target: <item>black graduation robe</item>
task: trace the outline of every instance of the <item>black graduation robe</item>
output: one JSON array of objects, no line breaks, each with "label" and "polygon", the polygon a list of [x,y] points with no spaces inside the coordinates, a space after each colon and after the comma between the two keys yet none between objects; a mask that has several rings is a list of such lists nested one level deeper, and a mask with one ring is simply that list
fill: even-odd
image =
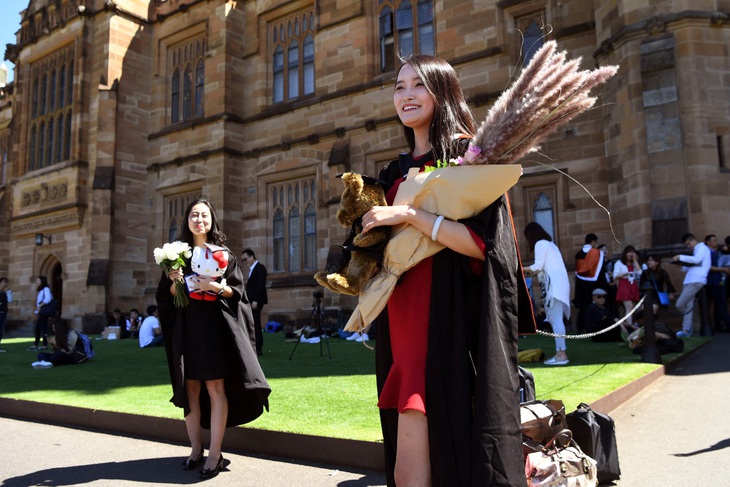
[{"label": "black graduation robe", "polygon": [[[475,217],[461,221],[482,238],[486,245],[486,254],[481,277],[472,272],[470,259],[447,248],[434,255],[426,373],[426,405],[433,486],[526,486],[519,417],[518,333],[535,333],[535,322],[522,268],[507,199],[503,196]],[[376,370],[379,394],[392,364],[387,310],[378,317],[376,333]],[[394,475],[398,414],[394,408],[380,411],[385,447],[386,475],[389,486],[395,486]],[[389,186],[397,173],[405,173],[410,163],[401,156],[399,172],[386,167],[380,176]]]},{"label": "black graduation robe", "polygon": [[[231,298],[218,299],[222,316],[230,333],[230,338],[235,344],[238,359],[233,361],[236,365],[225,380],[225,389],[228,400],[229,411],[226,426],[229,427],[247,423],[262,415],[264,407],[268,410],[268,397],[271,391],[257,358],[254,337],[254,324],[251,308],[244,289],[243,275],[234,254],[227,249],[229,253],[229,263],[224,276],[233,293]],[[173,394],[171,401],[177,406],[183,408],[185,417],[189,414],[190,410],[184,383],[184,326],[185,314],[182,309],[174,306],[173,297],[170,293],[171,281],[163,271],[156,295],[159,315],[170,372]],[[201,428],[210,429],[210,398],[205,387],[201,387]],[[184,270],[185,275],[192,273],[188,262]]]}]

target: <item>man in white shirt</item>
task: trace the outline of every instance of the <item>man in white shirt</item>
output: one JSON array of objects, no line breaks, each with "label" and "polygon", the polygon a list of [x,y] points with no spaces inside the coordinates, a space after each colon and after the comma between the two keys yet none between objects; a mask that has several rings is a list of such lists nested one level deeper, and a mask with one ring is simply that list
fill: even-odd
[{"label": "man in white shirt", "polygon": [[159,323],[157,306],[151,304],[147,309],[147,315],[139,329],[139,336],[140,348],[148,348],[163,345],[163,337],[161,328]]},{"label": "man in white shirt", "polygon": [[677,333],[677,337],[684,338],[692,336],[693,330],[693,321],[694,299],[698,292],[702,290],[707,281],[707,277],[711,264],[711,256],[710,249],[702,242],[697,241],[693,234],[688,233],[683,236],[683,243],[691,249],[693,253],[692,255],[675,255],[672,261],[690,265],[682,267],[682,271],[686,273],[683,283],[683,288],[679,297],[676,302],[676,307],[683,315],[683,319],[682,330]]}]

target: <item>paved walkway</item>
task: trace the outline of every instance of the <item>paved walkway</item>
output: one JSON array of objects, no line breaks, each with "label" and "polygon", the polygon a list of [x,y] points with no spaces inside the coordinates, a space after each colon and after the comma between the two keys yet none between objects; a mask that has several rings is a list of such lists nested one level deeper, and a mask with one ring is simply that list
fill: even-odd
[{"label": "paved walkway", "polygon": [[[671,487],[725,485],[730,482],[730,414],[728,410],[728,387],[730,383],[730,334],[721,334],[712,342],[695,352],[668,375],[662,377],[611,413],[616,422],[622,479],[616,484],[621,487]],[[55,486],[91,485],[96,486],[123,486],[141,484],[174,485],[198,483],[197,471],[183,472],[179,464],[190,450],[184,445],[135,438],[12,419],[0,418],[3,458],[0,464],[0,486],[50,485]],[[245,487],[346,487],[385,486],[384,477],[379,473],[225,452],[226,467],[217,478],[207,481],[207,485],[233,485]]]},{"label": "paved walkway", "polygon": [[669,487],[730,485],[730,413],[729,409],[730,387],[730,334],[723,333],[710,343],[695,352],[672,371],[614,410],[611,414],[616,423],[619,456],[622,478],[617,484],[623,487]]},{"label": "paved walkway", "polygon": [[[32,422],[0,418],[3,458],[0,462],[0,486],[24,487],[36,485],[59,486],[88,485],[92,486],[173,485],[187,485],[200,482],[197,471],[182,471],[180,464],[189,452],[189,447],[180,445]],[[224,452],[225,467],[217,477],[203,482],[211,486],[270,487],[352,487],[385,486],[384,476],[378,473],[303,463]]]}]

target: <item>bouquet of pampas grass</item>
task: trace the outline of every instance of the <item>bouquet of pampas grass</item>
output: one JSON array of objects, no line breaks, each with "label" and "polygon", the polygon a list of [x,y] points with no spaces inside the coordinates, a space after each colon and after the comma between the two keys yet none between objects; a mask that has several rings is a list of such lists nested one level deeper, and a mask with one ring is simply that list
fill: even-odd
[{"label": "bouquet of pampas grass", "polygon": [[594,106],[596,98],[590,95],[591,90],[603,84],[617,72],[618,66],[606,66],[591,70],[579,70],[581,59],[567,60],[566,52],[556,52],[557,44],[549,40],[535,55],[513,84],[496,101],[481,124],[462,164],[512,164],[527,154],[536,151],[547,136],[572,119]]},{"label": "bouquet of pampas grass", "polygon": [[[599,86],[616,73],[617,66],[602,67],[592,70],[579,70],[580,59],[568,60],[565,52],[556,52],[556,42],[547,43],[539,50],[511,87],[504,92],[489,111],[464,156],[439,169],[420,174],[416,168],[399,187],[394,204],[409,204],[454,220],[476,215],[495,201],[516,183],[521,173],[521,168],[514,163],[529,153],[537,150],[548,135],[570,120],[594,106],[596,98],[589,95],[592,89]],[[366,284],[359,296],[359,303],[344,328],[349,331],[360,331],[368,327],[384,308],[400,275],[424,259],[443,249],[442,245],[411,226],[405,224],[396,226],[385,249],[381,271]]]}]

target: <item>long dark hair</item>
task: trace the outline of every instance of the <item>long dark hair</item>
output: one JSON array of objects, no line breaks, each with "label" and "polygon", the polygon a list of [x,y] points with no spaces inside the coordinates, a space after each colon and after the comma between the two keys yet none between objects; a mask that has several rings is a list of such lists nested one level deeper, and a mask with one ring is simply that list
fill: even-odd
[{"label": "long dark hair", "polygon": [[51,325],[55,335],[56,348],[59,350],[68,350],[68,327],[65,320],[61,318],[53,318],[53,322]]},{"label": "long dark hair", "polygon": [[38,276],[40,283],[37,288],[37,292],[39,292],[43,289],[49,287],[49,285],[46,276],[42,275],[43,276]]},{"label": "long dark hair", "polygon": [[[475,124],[471,111],[468,106],[455,71],[449,63],[435,56],[417,54],[404,58],[402,67],[407,64],[412,66],[435,101],[434,113],[429,132],[429,139],[434,155],[434,159],[441,159],[447,161],[456,155],[462,155],[466,147],[454,143],[454,136],[460,133],[473,138],[476,131]],[[413,129],[404,125],[404,134],[411,150],[415,150],[415,135]],[[462,147],[460,154],[453,154],[458,147]]]},{"label": "long dark hair", "polygon": [[207,198],[199,197],[190,202],[185,212],[185,221],[181,228],[178,238],[179,239],[186,242],[193,248],[195,244],[193,235],[189,228],[188,220],[192,209],[194,206],[200,203],[204,204],[210,209],[211,215],[211,230],[208,232],[207,237],[208,242],[220,246],[224,246],[226,239],[226,235],[220,230],[215,209]]},{"label": "long dark hair", "polygon": [[529,244],[529,248],[534,250],[535,244],[540,240],[546,240],[552,243],[552,238],[545,230],[541,225],[535,222],[530,222],[525,228],[523,232]]},{"label": "long dark hair", "polygon": [[620,260],[624,265],[628,265],[627,256],[628,252],[632,252],[636,255],[636,259],[640,264],[640,258],[638,253],[635,248],[631,245],[627,245],[623,250]]}]

